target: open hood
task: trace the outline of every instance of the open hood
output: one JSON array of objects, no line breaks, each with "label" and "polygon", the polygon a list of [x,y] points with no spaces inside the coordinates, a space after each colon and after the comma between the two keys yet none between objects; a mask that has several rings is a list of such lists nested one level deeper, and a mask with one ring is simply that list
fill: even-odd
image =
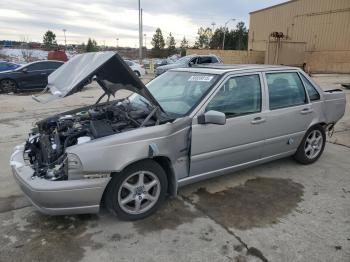
[{"label": "open hood", "polygon": [[49,75],[47,88],[49,89],[53,96],[50,100],[57,98],[62,98],[73,94],[82,90],[84,86],[89,83],[93,76],[96,76],[96,79],[99,84],[106,93],[114,96],[118,90],[125,89],[137,93],[141,95],[154,105],[162,108],[139,78],[135,74],[117,53],[110,51],[106,52],[94,52],[77,55],[72,58],[67,62],[51,74]]}]

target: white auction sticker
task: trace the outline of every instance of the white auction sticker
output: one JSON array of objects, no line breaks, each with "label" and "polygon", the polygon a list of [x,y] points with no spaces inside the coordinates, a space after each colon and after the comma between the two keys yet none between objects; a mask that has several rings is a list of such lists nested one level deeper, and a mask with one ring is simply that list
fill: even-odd
[{"label": "white auction sticker", "polygon": [[195,81],[210,82],[213,78],[213,76],[208,76],[198,75],[196,76],[192,76],[187,80],[190,81]]}]

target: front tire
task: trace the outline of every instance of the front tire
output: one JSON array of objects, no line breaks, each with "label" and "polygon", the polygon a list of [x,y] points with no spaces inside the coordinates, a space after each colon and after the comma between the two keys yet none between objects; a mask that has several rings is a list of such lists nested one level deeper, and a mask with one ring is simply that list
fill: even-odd
[{"label": "front tire", "polygon": [[318,160],[319,158],[322,154],[323,153],[326,141],[326,136],[325,131],[323,127],[319,125],[318,125],[309,129],[307,132],[293,157],[298,162],[302,164],[311,164]]},{"label": "front tire", "polygon": [[144,160],[127,167],[123,172],[114,174],[106,190],[104,202],[108,210],[123,220],[136,220],[144,218],[150,215],[156,211],[160,205],[164,202],[168,185],[166,173],[159,164],[152,160]]},{"label": "front tire", "polygon": [[14,94],[17,90],[17,84],[14,80],[10,79],[5,79],[0,81],[0,91],[6,93],[14,92]]}]

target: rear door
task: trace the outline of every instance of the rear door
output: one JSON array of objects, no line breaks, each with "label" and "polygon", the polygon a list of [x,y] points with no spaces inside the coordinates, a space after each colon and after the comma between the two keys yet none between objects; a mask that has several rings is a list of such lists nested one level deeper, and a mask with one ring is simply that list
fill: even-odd
[{"label": "rear door", "polygon": [[[214,174],[234,167],[245,163],[257,160],[261,157],[262,149],[264,142],[264,135],[265,121],[263,117],[264,99],[264,92],[261,88],[261,74],[255,73],[256,74],[240,75],[228,77],[207,102],[193,119],[192,132],[190,176],[194,176],[207,173]],[[225,125],[205,124],[198,124],[197,118],[201,113],[212,110],[225,113],[227,119]]]},{"label": "rear door", "polygon": [[300,143],[306,131],[310,125],[315,115],[314,111],[310,103],[301,79],[297,71],[283,72],[267,72],[264,74],[267,91],[268,111],[266,115],[266,139],[263,151],[263,157],[266,157],[295,151]]}]

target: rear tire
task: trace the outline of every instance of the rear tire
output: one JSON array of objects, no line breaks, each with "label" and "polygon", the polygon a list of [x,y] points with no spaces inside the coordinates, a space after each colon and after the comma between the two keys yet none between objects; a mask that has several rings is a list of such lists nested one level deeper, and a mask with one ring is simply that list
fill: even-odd
[{"label": "rear tire", "polygon": [[152,160],[143,160],[128,167],[120,173],[114,174],[105,192],[104,202],[107,209],[118,217],[123,220],[136,220],[144,218],[155,212],[164,201],[166,196],[168,182],[166,174],[162,167],[156,162]]},{"label": "rear tire", "polygon": [[296,152],[293,157],[298,162],[305,165],[315,163],[313,162],[317,161],[322,154],[323,153],[326,141],[326,136],[325,131],[323,127],[319,125],[316,125],[308,130],[303,139]]},{"label": "rear tire", "polygon": [[4,79],[0,81],[0,91],[4,93],[8,93],[13,92],[15,93],[17,90],[17,84],[14,80],[10,79]]}]

